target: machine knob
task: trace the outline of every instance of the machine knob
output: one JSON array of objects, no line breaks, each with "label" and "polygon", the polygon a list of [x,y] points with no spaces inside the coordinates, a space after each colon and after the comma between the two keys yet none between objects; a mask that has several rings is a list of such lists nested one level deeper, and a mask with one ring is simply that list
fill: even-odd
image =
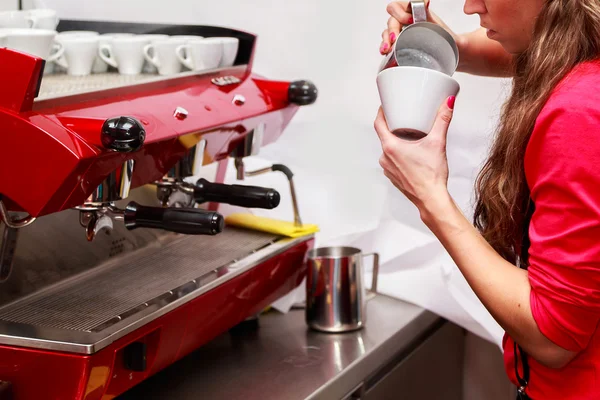
[{"label": "machine knob", "polygon": [[145,130],[140,122],[134,118],[125,116],[107,119],[102,126],[101,139],[102,144],[105,148],[121,152],[131,152],[139,150],[143,145],[146,134]]},{"label": "machine knob", "polygon": [[309,105],[314,103],[317,99],[318,91],[316,87],[312,82],[305,80],[298,80],[290,83],[288,90],[288,98],[289,102],[299,105]]}]

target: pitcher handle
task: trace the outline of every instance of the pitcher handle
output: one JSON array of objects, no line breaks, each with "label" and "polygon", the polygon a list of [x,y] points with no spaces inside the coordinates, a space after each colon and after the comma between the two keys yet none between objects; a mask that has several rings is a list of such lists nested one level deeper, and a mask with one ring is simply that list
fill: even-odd
[{"label": "pitcher handle", "polygon": [[377,288],[379,269],[379,260],[380,258],[379,253],[375,252],[371,253],[367,253],[362,256],[365,257],[373,256],[373,271],[372,282],[370,291],[373,293],[377,293]]},{"label": "pitcher handle", "polygon": [[417,1],[412,1],[410,2],[410,6],[413,17],[413,23],[426,22],[427,22],[427,12],[425,2],[421,0],[415,0]]}]

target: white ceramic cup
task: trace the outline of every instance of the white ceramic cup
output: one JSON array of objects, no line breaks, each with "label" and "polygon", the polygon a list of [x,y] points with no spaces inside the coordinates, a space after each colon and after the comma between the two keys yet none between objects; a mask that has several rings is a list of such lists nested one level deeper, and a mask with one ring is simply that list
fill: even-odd
[{"label": "white ceramic cup", "polygon": [[108,43],[99,44],[99,55],[107,64],[118,69],[120,74],[125,75],[137,75],[141,73],[145,60],[143,49],[148,43],[148,38],[142,36],[135,35],[131,36],[119,36],[115,37]]},{"label": "white ceramic cup", "polygon": [[25,29],[34,27],[34,20],[31,16],[28,11],[5,11],[0,13],[0,28],[21,28]]},{"label": "white ceramic cup", "polygon": [[183,65],[192,70],[199,71],[214,69],[219,67],[222,58],[223,48],[223,43],[219,40],[209,40],[209,38],[205,38],[201,39],[194,39],[190,40],[185,44],[177,47],[176,52],[177,57]]},{"label": "white ceramic cup", "polygon": [[[140,36],[144,37],[148,39],[148,43],[151,43],[155,41],[164,40],[169,38],[169,35],[163,34],[141,34],[138,36]],[[150,62],[146,60],[143,67],[143,73],[151,74],[155,74],[159,72],[158,71],[155,65]]]},{"label": "white ceramic cup", "polygon": [[76,35],[61,38],[60,41],[64,48],[64,55],[55,62],[57,64],[66,69],[68,74],[74,76],[85,76],[91,74],[93,66],[98,54],[98,45],[99,39],[97,35],[77,36]]},{"label": "white ceramic cup", "polygon": [[[84,37],[97,36],[100,34],[94,31],[76,30],[70,31],[63,31],[58,33],[56,37],[57,42],[61,43],[63,39],[67,38],[80,37]],[[68,62],[64,59],[64,53],[61,57],[54,62],[54,73],[66,73],[67,69],[62,66]]]},{"label": "white ceramic cup", "polygon": [[237,54],[239,46],[239,39],[231,37],[212,37],[205,40],[212,41],[210,40],[221,41],[223,48],[223,52],[221,61],[219,65],[221,67],[230,67],[234,64]]},{"label": "white ceramic cup", "polygon": [[[170,38],[174,40],[183,40],[185,45],[188,41],[193,40],[202,39],[204,38],[203,36],[195,35],[171,35]],[[182,70],[184,71],[188,71],[191,69],[186,66],[187,65],[182,65]]]},{"label": "white ceramic cup", "polygon": [[448,97],[458,95],[460,88],[459,83],[453,78],[441,72],[425,68],[408,66],[387,68],[377,75],[377,84],[382,106],[389,130],[398,136],[407,139],[419,139],[430,133],[439,109]]},{"label": "white ceramic cup", "polygon": [[144,55],[147,61],[156,67],[160,75],[173,75],[181,72],[182,66],[176,54],[176,49],[185,43],[183,39],[167,39],[155,41],[145,46],[144,51]]},{"label": "white ceramic cup", "polygon": [[[100,35],[99,40],[99,46],[103,44],[109,44],[114,38],[119,37],[131,37],[136,35],[132,33],[106,33]],[[98,55],[94,63],[92,70],[93,73],[107,73],[109,65]]]},{"label": "white ceramic cup", "polygon": [[31,9],[26,12],[33,21],[33,27],[36,29],[42,29],[55,30],[60,20],[59,19],[56,10],[50,9]]},{"label": "white ceramic cup", "polygon": [[57,31],[37,29],[0,29],[0,34],[5,35],[4,45],[8,48],[39,57],[49,62],[54,61],[63,55],[64,49],[62,45],[55,41]]}]

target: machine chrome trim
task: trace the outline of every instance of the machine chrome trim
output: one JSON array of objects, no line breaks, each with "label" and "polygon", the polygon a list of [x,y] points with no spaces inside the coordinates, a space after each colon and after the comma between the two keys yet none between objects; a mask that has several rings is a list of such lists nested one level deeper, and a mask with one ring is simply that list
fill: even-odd
[{"label": "machine chrome trim", "polygon": [[268,260],[303,242],[313,239],[315,235],[309,235],[292,239],[284,238],[262,248],[242,259],[220,267],[192,281],[186,283],[170,291],[168,296],[164,296],[151,304],[145,303],[143,307],[127,313],[124,318],[117,316],[121,320],[112,322],[105,330],[100,326],[89,332],[35,326],[27,324],[0,321],[0,345],[6,345],[83,354],[93,354],[106,347],[111,343],[190,301]]}]

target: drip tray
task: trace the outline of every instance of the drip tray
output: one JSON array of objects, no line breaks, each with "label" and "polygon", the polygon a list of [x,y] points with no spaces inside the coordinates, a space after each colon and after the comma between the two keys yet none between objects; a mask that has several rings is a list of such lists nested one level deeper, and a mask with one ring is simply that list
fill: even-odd
[{"label": "drip tray", "polygon": [[[0,343],[24,345],[21,340],[47,341],[46,345],[37,344],[33,347],[58,349],[55,341],[76,342],[96,342],[93,350],[99,350],[97,341],[111,336],[113,341],[116,332],[133,326],[142,319],[147,322],[149,314],[156,318],[181,303],[184,296],[194,293],[187,301],[232,278],[271,257],[309,238],[295,239],[284,239],[276,235],[230,227],[221,234],[214,236],[177,236],[174,240],[155,243],[139,250],[111,259],[95,268],[0,308]],[[35,332],[35,338],[20,337],[12,332]],[[81,352],[72,348],[61,350]],[[89,353],[92,349],[88,347],[85,352]]]}]

